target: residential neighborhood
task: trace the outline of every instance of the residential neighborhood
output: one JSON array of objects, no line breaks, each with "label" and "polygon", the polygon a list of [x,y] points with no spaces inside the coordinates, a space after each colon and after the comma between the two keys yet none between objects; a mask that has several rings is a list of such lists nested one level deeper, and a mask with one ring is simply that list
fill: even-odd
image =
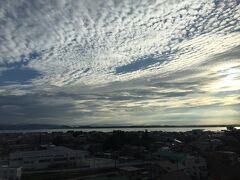
[{"label": "residential neighborhood", "polygon": [[141,130],[143,131],[122,131],[118,130],[110,132],[91,131],[87,132],[81,131],[53,132],[0,133],[0,140],[1,158],[0,179],[5,180],[30,180],[67,179],[71,180],[84,179],[105,179],[109,180],[122,179],[136,180],[161,179],[165,180],[178,179],[205,180],[235,180],[239,179],[240,165],[240,130],[234,129],[230,129],[222,131],[205,131],[201,129],[184,132],[175,132],[153,131]]}]

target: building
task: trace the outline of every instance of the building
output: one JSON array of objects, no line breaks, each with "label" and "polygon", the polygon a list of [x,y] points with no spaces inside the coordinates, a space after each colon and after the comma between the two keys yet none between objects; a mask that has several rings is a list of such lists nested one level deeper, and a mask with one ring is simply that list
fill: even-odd
[{"label": "building", "polygon": [[205,152],[211,150],[212,146],[213,142],[212,144],[208,139],[206,140],[199,140],[191,142],[190,145],[192,148],[192,149],[197,150],[203,152]]},{"label": "building", "polygon": [[190,180],[192,179],[188,176],[182,171],[173,171],[175,172],[170,172],[166,174],[159,176],[161,177],[156,179],[158,180]]},{"label": "building", "polygon": [[172,160],[170,161],[179,162],[177,163],[184,161],[186,159],[187,155],[183,153],[173,152],[175,151],[170,150],[170,148],[168,147],[163,147],[161,148],[157,151],[157,152],[153,154],[154,157],[158,159],[160,158],[161,159]]},{"label": "building", "polygon": [[186,174],[195,179],[206,179],[208,176],[207,168],[207,164],[204,158],[195,156],[187,156],[187,157],[183,163],[184,167],[185,165],[185,170]]},{"label": "building", "polygon": [[194,135],[199,136],[203,135],[204,133],[204,129],[193,129],[192,132]]},{"label": "building", "polygon": [[237,162],[238,161],[238,157],[237,153],[230,151],[215,151],[213,155],[212,153],[212,157],[216,158],[217,159],[223,163],[228,164],[233,164]]},{"label": "building", "polygon": [[20,180],[21,178],[22,169],[19,167],[17,168],[5,166],[1,166],[0,169],[0,180]]},{"label": "building", "polygon": [[129,178],[127,179],[133,180],[137,180],[141,179],[141,175],[142,169],[140,168],[135,167],[131,166],[126,166],[124,167],[120,167],[119,169],[121,174],[127,177]]},{"label": "building", "polygon": [[164,170],[164,172],[170,172],[179,171],[179,170],[183,171],[189,176],[194,178],[195,179],[203,179],[207,177],[208,177],[207,166],[207,164],[204,158],[197,156],[193,156],[181,153],[171,151],[169,148],[165,147],[164,148],[160,148],[157,154],[160,158],[165,159],[164,161],[162,160],[157,164],[161,167],[160,168]]},{"label": "building", "polygon": [[155,165],[156,165],[165,173],[166,173],[177,171],[181,171],[179,170],[183,171],[185,170],[185,166],[181,163],[169,161],[170,160],[160,160],[162,161],[158,161]]},{"label": "building", "polygon": [[49,147],[43,150],[33,151],[27,151],[11,153],[9,159],[9,166],[12,167],[21,167],[25,169],[44,169],[51,168],[68,167],[85,166],[87,165],[85,157],[88,154],[84,151],[74,150],[61,146],[52,146],[54,147]]}]

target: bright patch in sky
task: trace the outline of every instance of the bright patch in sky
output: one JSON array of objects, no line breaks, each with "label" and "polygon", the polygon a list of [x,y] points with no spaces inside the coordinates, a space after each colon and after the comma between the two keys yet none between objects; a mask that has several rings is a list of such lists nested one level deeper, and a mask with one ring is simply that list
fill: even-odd
[{"label": "bright patch in sky", "polygon": [[240,0],[139,0],[134,1],[126,0],[121,1],[115,0],[98,1],[76,0],[71,1],[57,0],[51,2],[24,0],[1,0],[0,6],[0,123],[43,123],[66,124],[219,124],[238,124],[240,120],[240,32]]},{"label": "bright patch in sky", "polygon": [[219,80],[216,84],[216,87],[215,87],[217,91],[225,91],[230,90],[228,91],[236,90],[240,89],[240,78],[239,80],[240,74],[240,69],[230,69],[226,71],[223,78]]}]

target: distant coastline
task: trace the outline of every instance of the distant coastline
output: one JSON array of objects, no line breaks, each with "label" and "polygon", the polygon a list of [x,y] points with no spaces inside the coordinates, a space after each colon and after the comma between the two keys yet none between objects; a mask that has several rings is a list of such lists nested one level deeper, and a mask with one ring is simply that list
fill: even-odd
[{"label": "distant coastline", "polygon": [[40,130],[47,129],[45,130],[52,129],[59,129],[59,130],[63,129],[67,129],[71,130],[76,129],[124,129],[126,128],[131,129],[138,128],[142,129],[147,128],[202,128],[227,127],[229,126],[240,127],[240,124],[220,125],[100,125],[90,125],[78,126],[58,125],[51,125],[39,124],[35,124],[15,125],[7,125],[3,124],[5,125],[0,125],[0,131],[3,130]]}]

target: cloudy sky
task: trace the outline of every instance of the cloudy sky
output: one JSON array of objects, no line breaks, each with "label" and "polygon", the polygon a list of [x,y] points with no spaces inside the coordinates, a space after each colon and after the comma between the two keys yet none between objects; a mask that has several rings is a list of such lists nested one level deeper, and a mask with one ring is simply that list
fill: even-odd
[{"label": "cloudy sky", "polygon": [[129,125],[202,124],[240,124],[240,0],[106,0],[60,0],[50,1],[14,0],[0,0],[0,124],[22,124],[31,123],[79,125],[100,125],[113,124]]}]

